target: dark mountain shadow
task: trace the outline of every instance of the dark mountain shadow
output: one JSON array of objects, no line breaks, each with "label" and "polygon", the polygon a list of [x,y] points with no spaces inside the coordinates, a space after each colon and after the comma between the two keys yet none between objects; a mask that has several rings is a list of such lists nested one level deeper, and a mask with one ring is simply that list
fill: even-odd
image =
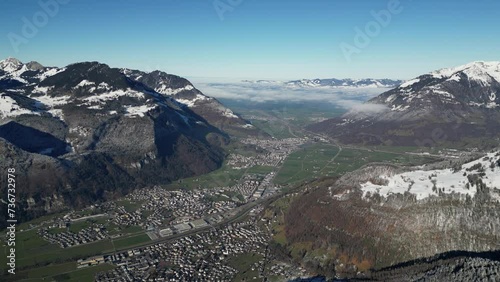
[{"label": "dark mountain shadow", "polygon": [[0,80],[0,90],[7,89],[11,89],[23,86],[24,84],[21,82],[17,80],[12,79],[8,78],[10,79],[4,79]]},{"label": "dark mountain shadow", "polygon": [[413,260],[397,264],[389,267],[383,268],[376,271],[384,271],[398,269],[420,264],[431,264],[437,262],[441,260],[445,260],[457,258],[461,257],[474,258],[481,258],[496,261],[500,261],[500,250],[495,251],[483,252],[456,251],[452,251],[436,255],[432,257]]},{"label": "dark mountain shadow", "polygon": [[54,157],[57,157],[66,153],[67,153],[67,148],[69,144],[59,139],[48,133],[29,127],[20,124],[13,121],[0,126],[0,137],[6,140],[25,151],[33,153],[37,153]]}]

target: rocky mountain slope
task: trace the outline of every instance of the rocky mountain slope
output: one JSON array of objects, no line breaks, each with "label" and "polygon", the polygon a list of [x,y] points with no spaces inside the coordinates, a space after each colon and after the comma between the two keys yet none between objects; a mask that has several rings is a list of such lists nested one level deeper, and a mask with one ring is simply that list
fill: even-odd
[{"label": "rocky mountain slope", "polygon": [[[304,261],[314,261],[309,265],[321,265],[333,268],[336,273],[351,277],[359,271],[367,273],[368,269],[378,269],[404,262],[451,251],[487,252],[500,250],[500,179],[500,150],[483,155],[473,155],[451,161],[445,161],[420,167],[404,168],[386,165],[369,166],[345,175],[338,180],[317,182],[317,187],[296,199],[285,216],[287,240],[292,243],[310,246],[310,251],[304,255]],[[426,273],[430,275],[432,271],[428,269],[424,271],[411,273],[413,278]],[[328,255],[324,256],[314,255],[320,250]],[[385,281],[382,274],[373,278]]]},{"label": "rocky mountain slope", "polygon": [[[224,157],[222,145],[228,142],[228,135],[208,121],[208,115],[203,116],[204,104],[198,104],[198,100],[216,101],[197,92],[188,81],[178,77],[162,82],[164,89],[153,88],[155,79],[161,80],[162,73],[143,74],[149,77],[147,84],[127,72],[95,62],[76,63],[63,68],[45,67],[35,62],[24,64],[12,58],[0,62],[0,150],[2,171],[11,166],[16,169],[17,188],[17,199],[21,208],[22,218],[29,218],[48,212],[53,212],[68,206],[79,207],[92,202],[124,194],[135,187],[165,183],[180,178],[206,173],[220,166]],[[235,121],[231,123],[244,129],[251,126],[218,103],[219,113]],[[6,174],[2,174],[0,181],[6,184]],[[178,96],[173,97],[168,91],[176,92]],[[218,120],[214,112],[210,119]],[[193,104],[200,110],[194,111]],[[2,194],[7,190],[3,185]]]},{"label": "rocky mountain slope", "polygon": [[464,141],[468,138],[484,137],[489,138],[497,138],[500,133],[500,62],[474,62],[469,64],[449,69],[444,69],[420,76],[405,83],[368,101],[361,107],[352,110],[341,117],[329,120],[310,126],[310,130],[327,133],[332,136],[338,137],[341,141],[372,144],[388,143],[392,144],[418,146],[431,146],[437,143]]},{"label": "rocky mountain slope", "polygon": [[168,97],[175,99],[176,101],[185,105],[191,110],[203,118],[211,124],[226,132],[236,135],[254,135],[259,134],[258,130],[249,123],[224,106],[216,99],[205,95],[197,89],[186,79],[159,71],[155,71],[148,73],[136,70],[122,69],[121,72],[133,80],[141,83],[152,89],[156,92]]}]

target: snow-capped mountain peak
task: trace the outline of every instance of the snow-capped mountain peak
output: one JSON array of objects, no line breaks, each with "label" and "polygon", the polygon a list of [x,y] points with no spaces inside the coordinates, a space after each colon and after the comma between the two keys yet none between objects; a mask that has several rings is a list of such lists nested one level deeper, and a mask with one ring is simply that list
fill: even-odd
[{"label": "snow-capped mountain peak", "polygon": [[[456,105],[490,108],[500,107],[500,62],[488,62],[479,61],[455,67],[437,70],[405,82],[395,89],[385,93],[369,102],[372,102],[385,104],[394,110],[405,111],[411,109],[421,108],[439,107],[443,108],[442,104]],[[413,107],[409,105],[418,105],[418,107]]]},{"label": "snow-capped mountain peak", "polygon": [[460,82],[463,77],[468,81],[474,81],[486,85],[490,84],[494,81],[500,83],[500,62],[496,61],[487,62],[483,61],[477,61],[466,64],[450,68],[440,69],[407,81],[400,85],[399,88],[408,88],[422,81],[432,79]]},{"label": "snow-capped mountain peak", "polygon": [[213,125],[225,130],[237,131],[245,135],[249,133],[254,134],[255,130],[248,130],[250,124],[233,113],[214,98],[206,96],[201,92],[187,79],[160,71],[146,72],[128,69],[119,69],[97,62],[87,62],[75,63],[62,68],[54,67],[44,67],[35,61],[24,64],[13,57],[0,61],[0,120],[7,119],[23,115],[43,115],[65,120],[66,116],[65,112],[77,108],[95,112],[102,116],[122,115],[129,118],[142,117],[153,109],[164,108],[171,108],[185,116],[183,112],[192,113],[202,118],[198,122]]},{"label": "snow-capped mountain peak", "polygon": [[10,57],[6,59],[1,61],[0,62],[0,68],[6,72],[10,73],[18,70],[22,68],[23,67],[23,63],[17,59],[15,58]]},{"label": "snow-capped mountain peak", "polygon": [[493,61],[491,62],[478,61],[451,68],[446,68],[431,72],[431,75],[438,78],[449,78],[459,72],[462,72],[469,75],[470,78],[481,78],[481,76],[488,75],[496,79],[494,80],[500,81],[500,62]]}]

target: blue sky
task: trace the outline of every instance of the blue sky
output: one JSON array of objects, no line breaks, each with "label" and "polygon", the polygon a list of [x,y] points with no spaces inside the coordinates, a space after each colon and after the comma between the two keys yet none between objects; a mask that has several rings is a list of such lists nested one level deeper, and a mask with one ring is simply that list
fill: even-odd
[{"label": "blue sky", "polygon": [[[500,1],[492,0],[417,1],[400,0],[399,13],[391,13],[391,19],[368,37],[370,41],[366,46],[355,45],[356,27],[365,32],[365,27],[375,20],[372,11],[388,10],[388,4],[395,0],[286,0],[117,0],[1,0],[0,5],[0,57],[12,56],[24,61],[36,60],[45,65],[63,66],[76,61],[100,61],[115,67],[130,67],[149,71],[157,69],[188,77],[252,79],[345,78],[394,78],[407,79],[439,68],[454,66],[477,60],[500,60]],[[58,6],[58,11],[44,19],[41,4],[54,1],[69,2]],[[358,48],[348,61],[340,47],[342,43]],[[23,35],[24,18],[38,30],[27,37]],[[231,9],[217,12],[216,5]]]}]

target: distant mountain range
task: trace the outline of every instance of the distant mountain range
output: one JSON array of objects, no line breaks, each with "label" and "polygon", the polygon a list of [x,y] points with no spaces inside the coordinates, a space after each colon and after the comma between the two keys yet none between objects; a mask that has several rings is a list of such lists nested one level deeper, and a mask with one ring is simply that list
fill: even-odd
[{"label": "distant mountain range", "polygon": [[[10,58],[0,62],[0,150],[2,168],[15,167],[18,186],[17,196],[23,217],[29,218],[70,206],[75,208],[100,200],[122,195],[135,187],[166,183],[180,178],[203,174],[221,166],[225,154],[222,147],[229,141],[228,132],[247,135],[256,133],[256,129],[213,98],[204,95],[185,79],[158,71],[149,73],[133,70],[112,68],[97,62],[88,62],[72,64],[62,68],[41,66],[38,62],[23,63],[16,59]],[[1,181],[6,181],[5,175],[0,176]],[[6,186],[2,186],[1,191],[5,192]]]},{"label": "distant mountain range", "polygon": [[319,87],[324,88],[394,88],[404,82],[400,80],[384,79],[338,79],[332,78],[330,79],[305,79],[289,81],[263,80],[245,80],[242,82],[257,84],[268,84],[281,85],[286,87],[295,88],[315,88]]},{"label": "distant mountain range", "polygon": [[345,142],[376,144],[384,143],[417,146],[431,146],[446,142],[460,142],[469,138],[496,139],[500,133],[500,62],[475,62],[461,66],[440,70],[422,75],[405,83],[370,100],[361,107],[355,108],[341,117],[325,121],[318,124],[311,125],[310,129],[317,132],[323,132],[336,137]]}]

